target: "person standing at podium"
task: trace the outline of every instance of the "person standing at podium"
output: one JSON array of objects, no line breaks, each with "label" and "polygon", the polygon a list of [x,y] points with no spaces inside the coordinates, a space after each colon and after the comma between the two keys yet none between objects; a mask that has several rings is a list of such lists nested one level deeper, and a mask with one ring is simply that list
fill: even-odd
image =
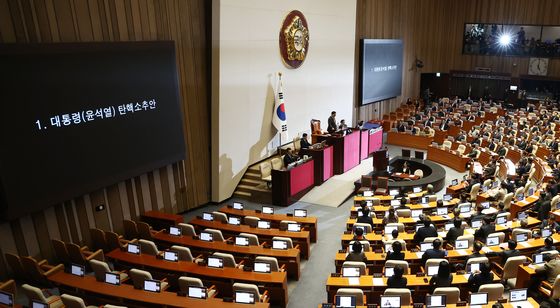
[{"label": "person standing at podium", "polygon": [[305,132],[302,136],[302,138],[300,140],[300,148],[303,149],[308,149],[311,145],[308,141],[307,136],[308,138],[308,134],[306,133]]},{"label": "person standing at podium", "polygon": [[285,154],[283,159],[285,167],[287,168],[289,164],[290,164],[297,161],[299,159],[298,156],[292,153],[292,149],[291,148],[287,148],[287,153]]},{"label": "person standing at podium", "polygon": [[328,119],[328,123],[327,132],[331,134],[337,131],[336,115],[336,111],[332,111],[331,114],[331,115]]}]

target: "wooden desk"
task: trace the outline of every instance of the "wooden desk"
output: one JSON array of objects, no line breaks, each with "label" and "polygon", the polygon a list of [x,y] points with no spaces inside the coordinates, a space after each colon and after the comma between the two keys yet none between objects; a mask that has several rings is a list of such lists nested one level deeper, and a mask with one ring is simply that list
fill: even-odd
[{"label": "wooden desk", "polygon": [[299,154],[300,156],[305,155],[311,156],[314,161],[314,178],[316,186],[320,185],[330,178],[334,175],[333,164],[333,146],[327,146],[320,149],[300,149]]},{"label": "wooden desk", "polygon": [[[533,306],[531,307],[540,307],[539,303],[537,303],[534,299],[529,297],[527,301]],[[519,306],[509,303],[504,303],[502,304],[504,308],[516,308]],[[447,308],[466,307],[470,307],[469,305],[463,306],[458,306],[455,304],[447,304],[446,306]],[[491,308],[494,303],[496,303],[494,300],[487,305],[482,305],[478,307],[485,308]],[[402,304],[401,308],[412,308],[415,306],[403,305]],[[367,308],[367,306],[356,306],[356,308]],[[322,308],[322,303],[318,304],[318,308]],[[336,306],[333,303],[333,308]]]},{"label": "wooden desk", "polygon": [[461,193],[468,185],[468,183],[464,181],[462,181],[462,182],[456,185],[448,186],[446,189],[446,194],[450,194],[455,197]]},{"label": "wooden desk", "polygon": [[[449,213],[446,217],[434,215],[430,216],[432,223],[437,227],[441,227],[445,225],[445,223],[454,219],[454,213]],[[411,217],[404,218],[400,216],[399,223],[404,223],[405,227],[415,225],[420,223],[420,221]],[[377,218],[373,218],[374,230],[383,230],[384,224],[381,219]],[[352,230],[355,223],[357,219],[352,218],[348,218],[346,224],[348,230]]]},{"label": "wooden desk", "polygon": [[386,143],[388,144],[397,145],[409,148],[415,148],[420,149],[427,150],[433,139],[432,137],[411,135],[411,134],[395,132],[387,132],[387,139]]},{"label": "wooden desk", "polygon": [[[166,291],[158,293],[151,292],[135,289],[132,285],[126,284],[116,286],[101,282],[96,281],[95,276],[90,276],[80,277],[59,271],[48,279],[67,293],[74,294],[85,299],[97,298],[97,302],[105,304],[109,303],[117,305],[125,305],[129,307],[195,307],[201,305],[205,307],[217,308],[226,307],[246,307],[246,304],[240,304],[224,302],[221,299],[213,298],[202,300],[179,296],[175,293]],[[254,307],[269,307],[269,303],[256,303]]]},{"label": "wooden desk", "polygon": [[178,261],[180,262],[171,262],[159,259],[154,256],[144,254],[138,255],[131,254],[117,249],[108,253],[106,256],[114,261],[116,267],[123,268],[137,268],[146,270],[156,277],[160,278],[167,277],[171,285],[178,286],[177,279],[182,276],[197,277],[209,284],[214,284],[223,296],[229,296],[233,295],[232,287],[234,282],[242,282],[264,286],[264,289],[269,291],[270,299],[270,303],[286,307],[288,302],[287,276],[286,272],[259,273],[253,272],[246,272],[238,268],[210,268],[206,266],[202,266],[192,262]]},{"label": "wooden desk", "polygon": [[171,226],[175,226],[180,223],[184,223],[182,215],[171,214],[162,212],[155,210],[151,210],[153,211],[148,211],[144,213],[140,216],[140,220],[147,223],[152,226],[155,230],[167,229]]},{"label": "wooden desk", "polygon": [[[412,210],[418,210],[420,209],[429,211],[434,210],[437,206],[437,202],[433,201],[435,202],[430,202],[426,205],[422,204],[406,204]],[[376,213],[384,213],[389,210],[390,206],[380,205],[378,206],[374,206],[369,209]],[[448,207],[452,207],[456,205],[460,202],[460,199],[455,198],[449,201],[444,201],[444,206]],[[361,209],[361,207],[355,205],[357,204],[356,199],[361,197],[355,197],[355,204],[351,209],[351,215],[357,215],[357,211]]]},{"label": "wooden desk", "polygon": [[313,244],[317,241],[317,217],[299,217],[289,216],[285,214],[264,214],[259,211],[243,209],[245,210],[238,210],[229,205],[219,208],[219,211],[227,214],[228,215],[242,216],[243,217],[248,216],[252,216],[257,217],[261,219],[266,220],[271,222],[272,227],[278,228],[280,221],[285,220],[295,221],[305,227],[310,233],[310,239]]},{"label": "wooden desk", "polygon": [[333,165],[334,174],[341,174],[351,169],[360,163],[360,130],[353,130],[352,133],[344,135],[338,135],[318,136],[318,142],[326,140],[328,144],[334,146]]},{"label": "wooden desk", "polygon": [[300,245],[301,258],[308,259],[310,255],[310,235],[309,231],[292,232],[288,231],[282,231],[278,229],[265,229],[253,228],[247,225],[233,225],[222,223],[215,221],[208,221],[198,218],[196,218],[190,221],[191,224],[204,228],[220,229],[225,236],[234,236],[240,233],[249,233],[257,235],[260,240],[272,240],[273,237],[287,237],[292,239],[293,245]]},{"label": "wooden desk", "polygon": [[510,206],[510,212],[512,217],[517,217],[518,213],[527,209],[536,203],[539,199],[540,194],[540,190],[537,190],[534,194],[530,196],[525,198],[524,200],[512,202]]},{"label": "wooden desk", "polygon": [[174,236],[164,232],[159,232],[153,235],[154,241],[163,242],[168,246],[177,245],[185,246],[190,248],[193,255],[203,254],[207,255],[216,251],[233,254],[235,256],[241,256],[245,261],[252,260],[258,256],[273,257],[277,259],[280,265],[285,265],[289,277],[294,279],[299,280],[300,276],[300,250],[295,248],[284,250],[273,249],[260,246],[239,246],[217,241],[212,242],[208,242],[196,239],[186,236]]},{"label": "wooden desk", "polygon": [[[17,286],[14,280],[13,279],[5,282],[0,282],[0,290],[9,293],[13,295],[12,299],[14,302],[12,306],[9,307],[16,308],[20,308],[24,306],[18,304],[14,304],[17,298]],[[0,304],[0,307],[7,307],[7,306]]]},{"label": "wooden desk", "polygon": [[272,170],[272,200],[274,205],[287,206],[298,200],[310,189],[314,186],[315,181],[314,176],[314,163],[313,158],[290,169]]},{"label": "wooden desk", "polygon": [[467,171],[466,164],[471,160],[467,157],[464,157],[458,153],[453,153],[453,152],[438,148],[439,147],[429,146],[427,150],[427,159],[447,166],[459,172],[463,172]]},{"label": "wooden desk", "polygon": [[419,178],[419,176],[412,174],[405,173],[401,173],[397,172],[390,175],[391,178],[399,179],[404,180],[404,179],[415,180]]}]

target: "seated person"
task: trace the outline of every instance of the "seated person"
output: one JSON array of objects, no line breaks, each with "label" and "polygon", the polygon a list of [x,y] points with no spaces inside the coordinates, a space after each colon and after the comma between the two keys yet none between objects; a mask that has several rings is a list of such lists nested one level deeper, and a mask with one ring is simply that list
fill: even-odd
[{"label": "seated person", "polygon": [[370,216],[370,211],[367,207],[363,207],[361,210],[362,216],[358,216],[357,221],[357,223],[366,223],[370,225],[372,229],[374,228],[373,221],[371,217]]},{"label": "seated person", "polygon": [[484,243],[486,243],[486,239],[488,235],[495,232],[495,224],[493,224],[491,218],[489,217],[484,217],[483,221],[483,225],[477,230],[475,231],[474,235],[475,239],[476,239]]},{"label": "seated person", "polygon": [[366,256],[362,250],[363,249],[362,244],[358,241],[354,241],[351,248],[352,250],[347,256],[345,260],[345,261],[349,261],[366,262],[367,260]]},{"label": "seated person", "polygon": [[432,288],[432,293],[435,288],[440,287],[450,287],[452,284],[453,277],[451,273],[451,265],[448,263],[450,262],[442,261],[439,264],[438,272],[436,275],[432,276],[429,282],[429,284]]},{"label": "seated person", "polygon": [[482,205],[481,204],[477,204],[476,207],[476,212],[471,217],[471,221],[483,220],[486,216],[486,215],[482,213],[483,209]]},{"label": "seated person", "polygon": [[409,165],[408,167],[408,162],[405,161],[402,167],[401,172],[405,174],[410,174],[411,172]]},{"label": "seated person", "polygon": [[480,263],[480,270],[472,273],[471,274],[468,280],[468,284],[471,292],[478,292],[478,290],[481,285],[493,283],[494,277],[493,273],[491,271],[491,265],[486,263]]},{"label": "seated person", "polygon": [[353,240],[357,241],[364,240],[365,238],[365,236],[363,234],[364,232],[362,228],[356,228],[354,231],[354,235]]},{"label": "seated person", "polygon": [[400,207],[399,205],[398,209],[410,209],[409,205],[408,207],[407,204],[407,199],[406,197],[402,197],[400,200]]},{"label": "seated person", "polygon": [[297,162],[299,158],[297,155],[293,154],[292,150],[291,148],[287,148],[287,151],[283,159],[285,167],[288,167],[288,165],[294,162]]},{"label": "seated person", "polygon": [[555,279],[560,273],[560,255],[552,256],[548,254],[544,256],[544,260],[546,261],[545,265],[541,267],[537,267],[535,271],[539,275],[545,280],[551,284],[554,284]]},{"label": "seated person", "polygon": [[442,243],[440,239],[435,239],[433,242],[433,248],[426,250],[422,256],[422,263],[425,267],[425,265],[428,259],[441,258],[445,258],[446,254],[445,250],[441,249]]},{"label": "seated person", "polygon": [[395,212],[395,209],[392,207],[390,207],[388,211],[386,216],[383,218],[382,223],[385,225],[389,223],[398,223],[398,217]]},{"label": "seated person", "polygon": [[541,224],[541,228],[545,228],[548,227],[550,228],[557,233],[560,232],[560,224],[557,222],[556,221],[554,216],[552,215],[550,215],[547,220],[542,221]]},{"label": "seated person", "polygon": [[405,256],[404,252],[402,252],[402,243],[399,241],[394,241],[391,246],[392,246],[392,251],[387,253],[386,256],[386,260],[404,260]]},{"label": "seated person", "polygon": [[340,122],[340,124],[338,128],[341,131],[347,130],[348,128],[348,126],[346,124],[344,119],[343,118]]},{"label": "seated person", "polygon": [[458,237],[463,235],[464,233],[464,229],[462,226],[462,220],[456,217],[453,221],[454,227],[450,228],[446,235],[444,239],[446,242],[452,245],[455,245],[455,241]]},{"label": "seated person", "polygon": [[406,288],[407,284],[407,278],[403,277],[404,273],[404,267],[400,265],[396,265],[394,268],[394,272],[393,276],[387,278],[387,287],[390,288]]},{"label": "seated person", "polygon": [[414,236],[413,241],[417,244],[419,244],[424,241],[425,238],[430,237],[437,237],[438,235],[436,228],[432,225],[430,217],[424,216],[426,215],[421,215],[420,217],[420,221],[422,222],[424,226],[419,228],[416,232]]},{"label": "seated person", "polygon": [[537,250],[536,253],[540,253],[548,251],[552,251],[556,250],[556,246],[554,244],[552,237],[547,237],[544,241],[545,245]]},{"label": "seated person", "polygon": [[467,261],[472,258],[485,257],[485,255],[480,253],[480,252],[482,249],[483,245],[481,242],[477,241],[476,240],[473,244],[473,250],[471,254],[467,256],[465,263],[465,267],[466,267]]},{"label": "seated person", "polygon": [[305,133],[302,136],[301,140],[300,138],[300,148],[303,149],[308,149],[311,145],[307,139],[308,135],[309,134]]},{"label": "seated person", "polygon": [[521,255],[520,251],[516,249],[517,245],[517,241],[509,239],[508,244],[508,249],[500,252],[489,252],[485,255],[489,256],[493,256],[498,255],[501,259],[501,264],[504,265],[507,261],[508,258]]}]

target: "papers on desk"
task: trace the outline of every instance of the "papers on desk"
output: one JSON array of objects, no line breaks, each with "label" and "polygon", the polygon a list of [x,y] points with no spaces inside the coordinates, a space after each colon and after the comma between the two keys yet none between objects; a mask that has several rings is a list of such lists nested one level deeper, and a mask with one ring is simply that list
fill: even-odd
[{"label": "papers on desk", "polygon": [[517,302],[509,303],[513,306],[511,307],[522,308],[531,308],[535,306],[528,301],[521,301]]},{"label": "papers on desk", "polygon": [[459,249],[461,250],[456,250],[457,254],[464,256],[468,254],[468,251],[464,249]]},{"label": "papers on desk", "polygon": [[429,208],[430,206],[430,204],[422,204],[422,207],[425,208]]},{"label": "papers on desk", "polygon": [[519,245],[526,248],[532,246],[527,242],[518,242],[518,246]]},{"label": "papers on desk", "polygon": [[416,252],[416,254],[418,258],[422,258],[422,257],[424,253],[425,252]]},{"label": "papers on desk", "polygon": [[488,253],[493,251],[488,247],[484,246],[483,246],[481,250],[482,251],[485,253]]},{"label": "papers on desk", "polygon": [[438,234],[438,236],[444,238],[446,236],[446,232],[442,231],[439,231]]},{"label": "papers on desk", "polygon": [[373,278],[373,285],[376,286],[384,286],[385,284],[383,280],[383,278]]},{"label": "papers on desk", "polygon": [[359,277],[351,277],[349,278],[348,279],[348,284],[351,285],[360,285],[360,281]]},{"label": "papers on desk", "polygon": [[519,201],[517,202],[523,205],[526,205],[530,203],[524,199],[524,200]]}]

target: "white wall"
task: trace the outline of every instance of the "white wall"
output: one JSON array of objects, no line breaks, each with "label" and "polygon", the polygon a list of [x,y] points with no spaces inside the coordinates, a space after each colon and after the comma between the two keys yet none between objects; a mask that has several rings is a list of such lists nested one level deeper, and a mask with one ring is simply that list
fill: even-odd
[{"label": "white wall", "polygon": [[[266,157],[278,142],[276,132],[271,123],[276,72],[283,72],[284,97],[290,136],[294,136],[310,129],[309,123],[312,118],[320,119],[324,129],[331,110],[337,110],[337,120],[344,119],[351,124],[353,111],[355,32],[356,16],[356,0],[213,0],[212,115],[212,180],[212,200],[218,202],[230,197],[248,166]],[[310,41],[309,51],[305,62],[297,69],[289,69],[283,64],[279,50],[279,31],[284,18],[292,10],[299,10],[304,14],[308,22]]]}]

